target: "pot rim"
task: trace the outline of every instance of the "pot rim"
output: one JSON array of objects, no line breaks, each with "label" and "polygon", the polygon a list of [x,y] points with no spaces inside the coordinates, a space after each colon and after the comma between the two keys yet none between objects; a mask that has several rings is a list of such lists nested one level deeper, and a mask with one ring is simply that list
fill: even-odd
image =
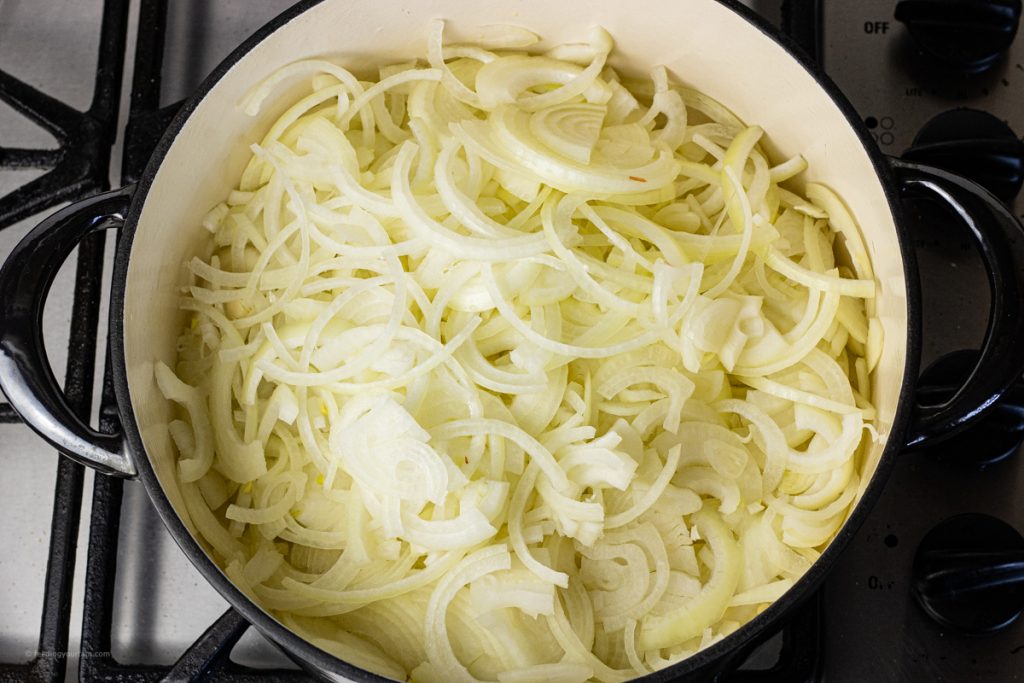
[{"label": "pot rim", "polygon": [[[912,411],[921,344],[921,302],[916,254],[905,226],[893,171],[851,103],[817,63],[791,38],[737,0],[716,0],[752,25],[779,46],[809,74],[841,111],[869,158],[882,187],[896,230],[896,239],[902,258],[907,308],[907,347],[897,406],[889,436],[869,484],[835,537],[806,573],[762,613],[716,643],[675,664],[636,679],[645,683],[667,683],[681,676],[706,671],[748,651],[780,627],[785,617],[818,587],[874,507],[900,451]],[[171,537],[201,574],[246,620],[291,655],[327,674],[342,675],[354,681],[371,682],[390,680],[340,659],[302,638],[244,595],[219,568],[180,519],[161,485],[145,448],[133,410],[124,352],[124,302],[129,260],[140,215],[160,165],[197,106],[231,68],[261,42],[300,15],[327,0],[301,0],[258,29],[224,59],[179,109],[155,148],[137,184],[115,254],[111,292],[110,341],[113,384],[125,437],[140,479]]]}]

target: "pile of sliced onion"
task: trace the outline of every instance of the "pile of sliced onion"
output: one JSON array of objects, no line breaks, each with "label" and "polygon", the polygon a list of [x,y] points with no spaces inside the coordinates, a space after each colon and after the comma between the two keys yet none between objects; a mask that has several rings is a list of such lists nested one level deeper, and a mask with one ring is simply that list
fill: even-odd
[{"label": "pile of sliced onion", "polygon": [[[180,489],[194,526],[235,584],[295,631],[345,660],[403,681],[622,681],[667,666],[721,639],[755,616],[799,579],[844,522],[858,487],[857,458],[873,419],[870,381],[881,350],[881,329],[871,316],[874,276],[852,217],[827,187],[808,183],[803,197],[784,185],[807,166],[799,156],[775,165],[760,147],[763,135],[702,94],[671,83],[662,67],[644,84],[624,82],[606,63],[613,41],[599,28],[585,42],[530,55],[536,36],[521,29],[490,28],[484,45],[444,45],[440,21],[431,26],[427,60],[383,67],[371,83],[326,60],[293,63],[256,87],[243,105],[254,114],[279,83],[305,77],[310,90],[281,116],[258,145],[234,192],[208,214],[205,252],[192,260],[181,307],[191,313],[175,368],[157,367],[158,386],[180,409],[169,430],[179,453]],[[841,239],[848,261],[834,257]]]}]

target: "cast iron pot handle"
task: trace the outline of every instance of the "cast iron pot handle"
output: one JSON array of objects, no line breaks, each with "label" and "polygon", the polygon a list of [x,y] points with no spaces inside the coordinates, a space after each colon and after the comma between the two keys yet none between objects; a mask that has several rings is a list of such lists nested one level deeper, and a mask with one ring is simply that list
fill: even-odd
[{"label": "cast iron pot handle", "polygon": [[123,226],[134,185],[97,195],[68,206],[45,220],[24,237],[11,253],[0,271],[0,387],[10,403],[28,425],[54,447],[74,460],[104,473],[134,478],[136,470],[128,455],[122,434],[102,434],[81,420],[69,406],[51,370],[46,354],[42,329],[43,307],[51,285],[60,267],[75,247],[91,232]]},{"label": "cast iron pot handle", "polygon": [[953,396],[941,404],[925,406],[917,405],[907,435],[906,448],[914,449],[946,439],[991,408],[1024,372],[1024,227],[999,199],[972,181],[937,168],[893,158],[890,162],[897,177],[901,193],[905,197],[929,197],[940,200],[952,208],[972,234],[985,265],[991,291],[991,313],[977,364],[964,384]]}]

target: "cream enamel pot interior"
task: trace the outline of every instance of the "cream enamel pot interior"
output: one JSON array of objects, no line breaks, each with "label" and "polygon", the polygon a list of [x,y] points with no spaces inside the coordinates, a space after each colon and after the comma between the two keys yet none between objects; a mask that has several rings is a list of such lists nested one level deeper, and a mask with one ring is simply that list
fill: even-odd
[{"label": "cream enamel pot interior", "polygon": [[[474,26],[501,23],[524,25],[544,37],[546,45],[578,41],[592,24],[606,27],[616,39],[615,67],[638,76],[653,64],[665,64],[677,79],[723,102],[742,119],[767,129],[773,157],[804,154],[810,166],[805,179],[825,182],[844,198],[861,226],[878,281],[877,312],[886,338],[873,395],[882,439],[861,463],[861,499],[835,540],[800,582],[760,616],[714,646],[644,680],[704,680],[745,652],[818,584],[875,500],[895,456],[905,448],[948,436],[992,405],[1024,368],[1024,355],[1015,352],[1024,342],[1024,232],[1009,212],[983,189],[947,173],[882,158],[848,103],[826,77],[744,8],[716,0],[552,2],[548,0],[397,2],[393,0],[321,0],[300,3],[260,31],[230,56],[182,109],[161,142],[139,184],[80,202],[47,219],[17,247],[0,273],[0,386],[26,422],[63,453],[106,473],[140,478],[172,535],[199,570],[245,618],[309,670],[330,679],[381,680],[306,643],[252,603],[226,579],[194,537],[173,477],[174,455],[167,427],[171,411],[154,382],[154,362],[174,363],[176,338],[187,321],[176,305],[185,262],[198,251],[202,216],[231,190],[248,157],[248,144],[257,141],[289,100],[289,92],[276,92],[256,120],[243,113],[237,103],[253,85],[284,65],[306,57],[329,57],[358,73],[373,66],[424,54],[427,20],[439,17],[450,21],[451,39],[472,39]],[[975,233],[993,285],[993,314],[979,363],[966,387],[943,406],[916,406],[914,392],[920,343],[920,311],[914,255],[899,219],[899,194],[930,194],[951,205]],[[41,328],[42,303],[56,269],[78,241],[89,232],[110,227],[122,227],[113,285],[110,350],[123,433],[101,435],[76,418],[62,397],[46,361]]]}]

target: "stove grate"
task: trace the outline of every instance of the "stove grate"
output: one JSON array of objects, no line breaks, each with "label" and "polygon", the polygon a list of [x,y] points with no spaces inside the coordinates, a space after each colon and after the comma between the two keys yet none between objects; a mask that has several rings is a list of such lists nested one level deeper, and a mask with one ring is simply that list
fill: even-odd
[{"label": "stove grate", "polygon": [[[54,135],[60,144],[57,150],[37,150],[0,147],[0,168],[35,168],[51,170],[0,199],[0,230],[64,201],[82,198],[108,188],[109,154],[116,132],[128,16],[128,0],[105,0],[99,35],[99,51],[92,103],[84,113],[75,110],[0,70],[0,99]],[[28,664],[0,663],[0,680],[63,681],[68,657],[70,609],[82,499],[84,468],[62,457],[57,469],[40,632],[35,654]],[[84,240],[78,250],[64,390],[69,405],[86,420],[91,409],[104,247],[104,234],[98,233]],[[0,423],[20,422],[17,414],[4,402],[0,406]]]}]

